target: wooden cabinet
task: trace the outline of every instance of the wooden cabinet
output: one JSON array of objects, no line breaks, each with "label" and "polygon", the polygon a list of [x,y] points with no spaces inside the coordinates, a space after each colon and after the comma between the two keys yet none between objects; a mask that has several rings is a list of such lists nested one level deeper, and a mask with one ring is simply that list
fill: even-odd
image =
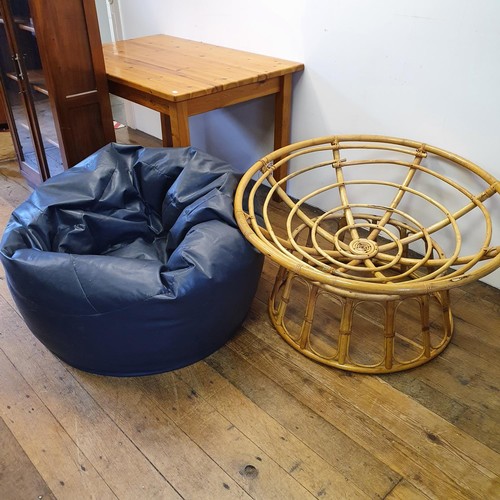
[{"label": "wooden cabinet", "polygon": [[22,172],[29,182],[34,185],[74,165],[104,145],[115,140],[111,109],[94,0],[0,0],[0,55],[1,83],[5,100],[7,117]]}]

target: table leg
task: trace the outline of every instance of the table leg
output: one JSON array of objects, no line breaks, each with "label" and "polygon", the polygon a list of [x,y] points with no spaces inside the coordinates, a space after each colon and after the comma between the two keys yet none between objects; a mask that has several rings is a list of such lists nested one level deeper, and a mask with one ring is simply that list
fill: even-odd
[{"label": "table leg", "polygon": [[162,136],[162,143],[163,147],[173,147],[173,142],[171,125],[170,116],[164,113],[160,113],[161,126]]},{"label": "table leg", "polygon": [[172,104],[169,108],[169,115],[161,113],[162,139],[164,147],[186,147],[190,145],[190,140],[189,123],[186,102],[179,102],[181,103]]},{"label": "table leg", "polygon": [[[280,90],[275,96],[275,121],[274,144],[275,150],[290,144],[291,114],[292,80],[292,74],[288,74],[281,77]],[[285,164],[283,165],[279,172],[275,173],[274,177],[278,180],[282,179],[286,174],[287,169]]]}]

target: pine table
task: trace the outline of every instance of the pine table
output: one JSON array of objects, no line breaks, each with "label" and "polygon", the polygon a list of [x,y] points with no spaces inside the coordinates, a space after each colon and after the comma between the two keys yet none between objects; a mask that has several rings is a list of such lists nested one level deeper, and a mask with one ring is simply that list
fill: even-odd
[{"label": "pine table", "polygon": [[304,70],[304,64],[166,35],[154,35],[107,44],[103,46],[109,89],[111,93],[160,112],[163,145],[167,147],[182,147],[190,145],[189,116],[195,115],[269,95],[275,95],[275,121],[274,144],[276,150],[289,144],[290,136],[291,106],[292,96],[292,74]]}]

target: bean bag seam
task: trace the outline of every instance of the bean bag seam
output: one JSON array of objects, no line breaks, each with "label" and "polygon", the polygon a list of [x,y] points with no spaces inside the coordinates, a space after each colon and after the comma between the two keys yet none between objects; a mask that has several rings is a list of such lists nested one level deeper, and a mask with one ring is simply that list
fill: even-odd
[{"label": "bean bag seam", "polygon": [[98,313],[98,311],[94,306],[87,295],[87,294],[81,282],[76,269],[75,260],[73,255],[72,254],[68,254],[70,257],[71,262],[75,275],[78,284],[84,295],[86,300],[92,309],[97,313]]},{"label": "bean bag seam", "polygon": [[214,188],[211,192],[207,193],[206,197],[203,197],[195,201],[189,205],[184,209],[186,216],[189,216],[200,206],[207,203],[218,195],[227,196],[226,194],[221,192],[218,188]]},{"label": "bean bag seam", "polygon": [[105,192],[111,182],[117,171],[118,167],[118,160],[115,160],[114,165],[113,171],[109,177],[108,181],[104,187],[99,195],[94,201],[94,206],[98,204],[102,199]]},{"label": "bean bag seam", "polygon": [[[51,314],[67,318],[76,317],[97,317],[97,316],[113,314],[125,311],[130,308],[137,307],[146,302],[157,297],[164,296],[168,296],[168,290],[164,285],[161,290],[155,293],[142,298],[139,300],[134,301],[120,308],[103,311],[98,310],[89,302],[95,313],[86,314],[78,313],[70,314],[54,309],[48,309],[45,307],[41,307],[39,304],[19,293],[14,286],[9,283],[9,286],[15,291],[18,296],[22,297],[25,302],[27,302],[36,308],[45,310],[43,312],[50,312]],[[88,302],[87,295],[86,297]]]}]

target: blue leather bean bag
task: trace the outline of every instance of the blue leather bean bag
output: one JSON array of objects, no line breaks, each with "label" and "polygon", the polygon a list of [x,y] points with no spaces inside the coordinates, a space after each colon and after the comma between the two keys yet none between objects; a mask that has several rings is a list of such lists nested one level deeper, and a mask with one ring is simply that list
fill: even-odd
[{"label": "blue leather bean bag", "polygon": [[243,321],[255,293],[264,259],[242,236],[233,218],[233,195],[238,178],[229,165],[193,148],[166,149],[110,144],[76,166],[41,185],[12,215],[0,244],[0,255],[14,299],[29,328],[44,345],[65,362],[85,371],[114,376],[146,375],[176,369],[206,357],[224,344]]}]

